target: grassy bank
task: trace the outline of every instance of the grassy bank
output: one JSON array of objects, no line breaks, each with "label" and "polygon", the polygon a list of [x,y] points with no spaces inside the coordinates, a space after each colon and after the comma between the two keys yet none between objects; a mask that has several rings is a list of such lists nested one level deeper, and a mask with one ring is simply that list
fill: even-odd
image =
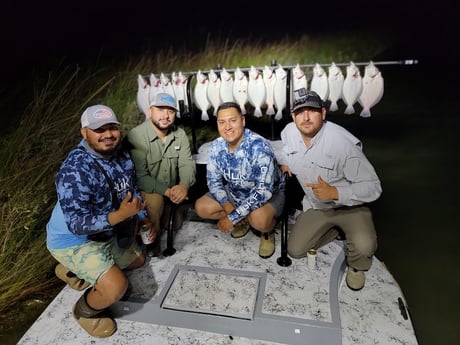
[{"label": "grassy bank", "polygon": [[[221,40],[217,42],[205,42],[202,49],[191,54],[186,48],[147,52],[143,56],[130,58],[126,61],[88,67],[75,65],[58,67],[44,78],[35,80],[33,101],[27,107],[18,126],[1,139],[0,153],[0,265],[2,274],[0,278],[0,321],[2,338],[14,327],[23,327],[20,333],[24,332],[55,295],[63,284],[54,277],[53,269],[56,263],[47,251],[45,242],[46,234],[45,227],[56,199],[54,184],[54,177],[62,161],[79,140],[79,122],[82,111],[89,105],[100,103],[112,107],[122,122],[123,133],[145,119],[136,105],[137,74],[147,75],[153,72],[193,71],[215,68],[217,64],[230,68],[267,65],[273,60],[282,65],[359,61],[368,61],[383,51],[388,43],[381,38],[351,35],[346,37],[314,37],[304,36],[295,39],[287,37],[279,41],[270,43]],[[19,324],[17,310],[24,310],[30,319]]]}]

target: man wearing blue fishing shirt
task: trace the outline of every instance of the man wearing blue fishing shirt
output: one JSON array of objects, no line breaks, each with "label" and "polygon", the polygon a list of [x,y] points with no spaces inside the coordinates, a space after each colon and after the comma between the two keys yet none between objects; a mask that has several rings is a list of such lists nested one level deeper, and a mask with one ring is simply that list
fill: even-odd
[{"label": "man wearing blue fishing shirt", "polygon": [[250,226],[261,233],[259,249],[259,257],[268,258],[272,256],[275,250],[275,243],[274,228],[276,224],[276,218],[280,216],[284,207],[284,194],[285,182],[277,163],[272,147],[266,139],[250,130],[245,128],[245,118],[238,104],[234,102],[227,102],[220,105],[217,111],[217,126],[220,137],[211,142],[207,167],[207,181],[209,192],[196,201],[195,208],[197,215],[203,218],[217,220],[217,228],[224,233],[231,231],[232,237],[237,238],[245,236],[249,230]]}]

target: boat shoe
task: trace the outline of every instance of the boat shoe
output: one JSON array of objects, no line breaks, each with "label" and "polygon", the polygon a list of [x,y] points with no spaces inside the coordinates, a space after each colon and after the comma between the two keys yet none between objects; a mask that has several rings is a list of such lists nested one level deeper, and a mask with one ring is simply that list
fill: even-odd
[{"label": "boat shoe", "polygon": [[235,226],[231,233],[231,237],[236,238],[241,238],[245,236],[248,232],[250,228],[250,225],[248,224],[241,224],[243,225],[239,225]]},{"label": "boat shoe", "polygon": [[353,268],[349,267],[347,272],[346,279],[347,286],[352,290],[357,291],[363,288],[365,283],[365,275],[364,271],[359,271]]},{"label": "boat shoe", "polygon": [[268,258],[272,256],[275,250],[275,232],[273,231],[269,233],[262,233],[260,237],[259,254],[260,258]]},{"label": "boat shoe", "polygon": [[77,277],[74,273],[70,271],[61,264],[59,263],[55,268],[55,273],[57,277],[66,283],[73,289],[79,291],[81,291],[85,289],[90,286],[90,283],[84,280]]},{"label": "boat shoe", "polygon": [[104,338],[109,337],[114,334],[117,329],[116,322],[110,317],[105,314],[105,310],[96,310],[92,308],[88,305],[86,300],[86,296],[89,291],[89,288],[80,298],[75,305],[72,311],[73,316],[82,328],[90,335],[97,338]]}]

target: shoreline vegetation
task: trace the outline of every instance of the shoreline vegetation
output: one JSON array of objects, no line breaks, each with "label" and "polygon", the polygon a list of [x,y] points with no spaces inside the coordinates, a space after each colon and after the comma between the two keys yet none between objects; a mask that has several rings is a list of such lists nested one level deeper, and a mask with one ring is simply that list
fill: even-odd
[{"label": "shoreline vegetation", "polygon": [[[94,104],[105,104],[113,108],[122,124],[122,134],[144,120],[144,116],[136,106],[137,74],[182,72],[212,69],[218,64],[227,68],[269,65],[272,60],[282,65],[361,61],[369,61],[374,59],[393,43],[380,36],[350,34],[345,36],[334,35],[313,37],[305,35],[298,38],[288,38],[269,43],[225,40],[218,43],[207,41],[201,51],[189,52],[184,49],[177,51],[171,48],[131,58],[126,62],[112,62],[101,66],[85,67],[77,65],[59,66],[42,79],[37,79],[31,87],[33,94],[32,101],[25,109],[18,123],[0,138],[0,260],[1,274],[0,281],[0,338],[3,344],[16,343],[64,285],[54,275],[55,261],[46,249],[46,224],[56,200],[54,184],[54,177],[62,161],[79,140],[80,115],[87,106]],[[206,140],[207,130],[197,132],[198,142]]]}]

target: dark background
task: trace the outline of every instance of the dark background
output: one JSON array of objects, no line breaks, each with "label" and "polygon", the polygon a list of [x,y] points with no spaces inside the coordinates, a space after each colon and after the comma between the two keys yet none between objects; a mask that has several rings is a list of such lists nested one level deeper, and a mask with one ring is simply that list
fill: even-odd
[{"label": "dark background", "polygon": [[[458,33],[456,16],[459,6],[455,0],[427,2],[390,0],[386,1],[285,1],[270,6],[267,1],[222,1],[207,5],[193,1],[87,1],[34,1],[26,0],[0,5],[0,97],[0,123],[2,128],[15,120],[32,97],[31,75],[43,74],[60,64],[109,63],[115,59],[127,59],[131,56],[166,47],[187,45],[187,49],[203,46],[207,38],[239,38],[259,40],[272,40],[290,36],[319,33],[370,32],[383,32],[399,40],[399,46],[393,48],[384,58],[392,59],[419,58],[428,78],[440,66],[454,66],[460,56],[457,52]],[[19,84],[24,87],[18,90],[14,87]]]},{"label": "dark background", "polygon": [[395,44],[379,56],[379,60],[418,59],[417,66],[397,66],[381,68],[385,83],[385,94],[372,117],[365,120],[358,117],[347,118],[331,115],[330,119],[342,124],[363,140],[364,148],[373,146],[387,155],[379,157],[370,157],[381,179],[384,192],[374,206],[374,215],[379,237],[379,246],[376,256],[385,262],[399,283],[408,301],[420,345],[453,345],[459,322],[456,296],[460,288],[458,269],[460,230],[459,226],[458,145],[460,116],[458,108],[458,66],[459,56],[458,1],[434,1],[430,2],[408,1],[285,1],[271,6],[266,2],[235,1],[215,2],[212,6],[192,2],[124,1],[78,1],[18,2],[0,7],[0,122],[2,129],[13,124],[33,97],[31,79],[61,64],[107,63],[169,46],[181,46],[186,42],[189,49],[202,47],[207,38],[238,38],[270,41],[285,37],[316,33],[383,32],[395,38]]}]

